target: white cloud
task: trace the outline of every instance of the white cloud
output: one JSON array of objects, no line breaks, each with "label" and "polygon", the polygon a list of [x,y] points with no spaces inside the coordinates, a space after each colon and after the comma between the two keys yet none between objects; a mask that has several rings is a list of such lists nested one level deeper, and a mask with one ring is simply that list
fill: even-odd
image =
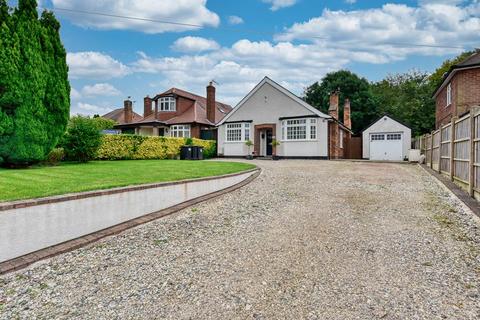
[{"label": "white cloud", "polygon": [[81,95],[79,91],[72,87],[71,86],[70,99],[72,100],[76,100],[81,98]]},{"label": "white cloud", "polygon": [[79,52],[75,53],[67,53],[67,61],[69,68],[69,77],[73,79],[85,78],[90,79],[106,79],[122,77],[130,73],[129,68],[122,63],[105,54],[98,52]]},{"label": "white cloud", "polygon": [[187,36],[182,38],[177,39],[171,47],[173,50],[181,52],[198,52],[205,51],[216,50],[220,48],[219,44],[213,40],[200,37]]},{"label": "white cloud", "polygon": [[346,0],[344,1],[348,4],[354,4],[358,1],[356,0]]},{"label": "white cloud", "polygon": [[412,54],[431,55],[441,55],[457,53],[462,50],[455,49],[414,46],[409,46],[405,44],[415,44],[437,46],[450,46],[471,47],[478,43],[478,30],[480,30],[479,3],[473,3],[465,7],[442,4],[424,4],[419,7],[409,7],[405,5],[387,4],[380,8],[354,11],[336,11],[324,10],[322,15],[305,22],[295,24],[274,38],[278,41],[294,41],[302,40],[324,45],[333,48],[342,48],[350,51],[355,55],[359,50],[386,57],[387,61],[404,59],[408,55]]},{"label": "white cloud", "polygon": [[71,111],[71,114],[78,114],[87,115],[98,114],[102,115],[111,111],[112,111],[112,109],[107,107],[103,107],[91,104],[80,102],[76,104],[76,108]]},{"label": "white cloud", "polygon": [[228,19],[229,24],[234,25],[243,24],[244,22],[244,21],[241,17],[233,15],[231,16],[229,16]]},{"label": "white cloud", "polygon": [[83,87],[82,92],[85,96],[91,97],[100,96],[116,96],[121,95],[121,92],[112,85],[107,83],[96,83],[98,84],[91,85],[87,85]]},{"label": "white cloud", "polygon": [[271,4],[270,10],[274,11],[278,10],[282,8],[289,7],[294,5],[299,1],[297,0],[263,0],[264,4],[265,3]]},{"label": "white cloud", "polygon": [[152,34],[166,32],[178,32],[198,29],[198,27],[173,25],[148,20],[166,21],[205,26],[218,26],[220,22],[218,15],[211,11],[206,6],[206,0],[126,0],[119,1],[117,0],[84,0],[80,1],[74,0],[52,0],[53,7],[64,9],[103,13],[112,15],[132,17],[140,18],[145,20],[119,18],[98,15],[69,13],[64,11],[60,13],[65,16],[75,24],[83,27],[109,30],[113,29],[118,30],[134,30]]}]

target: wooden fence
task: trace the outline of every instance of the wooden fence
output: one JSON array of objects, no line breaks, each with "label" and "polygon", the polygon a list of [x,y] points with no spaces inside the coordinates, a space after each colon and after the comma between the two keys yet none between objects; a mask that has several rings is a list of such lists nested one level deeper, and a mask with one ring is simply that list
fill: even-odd
[{"label": "wooden fence", "polygon": [[468,191],[471,196],[480,199],[480,111],[480,107],[475,107],[468,114],[460,118],[453,118],[451,122],[445,125],[429,134],[418,137],[412,140],[412,148],[421,150],[421,153],[425,156],[426,164],[431,168],[447,176],[453,181],[463,188]]}]

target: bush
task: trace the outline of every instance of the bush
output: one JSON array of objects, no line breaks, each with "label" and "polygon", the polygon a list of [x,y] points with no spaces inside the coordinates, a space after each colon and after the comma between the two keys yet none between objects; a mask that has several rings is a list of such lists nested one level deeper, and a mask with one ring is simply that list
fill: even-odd
[{"label": "bush", "polygon": [[100,131],[105,130],[113,129],[117,122],[113,120],[100,117],[93,117],[92,120]]},{"label": "bush", "polygon": [[55,166],[56,165],[63,160],[65,156],[65,152],[63,148],[55,148],[48,154],[46,160],[45,158],[44,164],[51,166]]},{"label": "bush", "polygon": [[193,138],[193,144],[198,146],[202,146],[203,148],[203,155],[205,159],[213,158],[217,155],[217,151],[216,142],[213,140],[204,140]]},{"label": "bush", "polygon": [[71,118],[64,138],[63,145],[67,159],[72,161],[85,162],[94,159],[101,144],[101,135],[94,121],[88,117],[76,116]]},{"label": "bush", "polygon": [[[102,160],[121,160],[144,159],[174,159],[179,156],[181,146],[185,145],[185,139],[181,138],[165,137],[153,137],[133,135],[103,135],[101,139],[101,144],[97,152],[96,158]],[[211,141],[196,139],[192,139],[192,144],[204,147],[204,158],[213,157],[216,153],[216,146],[215,141]]]}]

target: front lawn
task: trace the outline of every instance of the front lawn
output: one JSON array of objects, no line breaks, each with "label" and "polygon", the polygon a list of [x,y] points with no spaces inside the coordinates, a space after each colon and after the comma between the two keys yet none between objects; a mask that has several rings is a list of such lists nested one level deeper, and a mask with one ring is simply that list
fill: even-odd
[{"label": "front lawn", "polygon": [[0,201],[5,201],[34,198],[77,192],[104,189],[132,185],[170,181],[220,175],[237,172],[254,168],[254,165],[244,163],[232,162],[197,161],[161,160],[135,160],[131,161],[95,161],[84,164],[70,163],[64,163],[55,167],[39,167],[28,169],[0,169]]}]

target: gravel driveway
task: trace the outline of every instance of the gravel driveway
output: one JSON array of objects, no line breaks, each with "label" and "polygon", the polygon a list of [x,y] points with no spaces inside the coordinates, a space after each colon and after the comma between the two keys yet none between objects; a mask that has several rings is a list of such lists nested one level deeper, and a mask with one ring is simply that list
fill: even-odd
[{"label": "gravel driveway", "polygon": [[17,273],[0,277],[0,318],[43,319],[73,318],[90,319],[401,319],[480,319],[480,223],[458,203],[430,176],[417,166],[411,165],[292,160],[288,161],[257,161],[263,169],[262,175],[244,188],[163,219],[136,228],[81,249],[54,258]]}]

